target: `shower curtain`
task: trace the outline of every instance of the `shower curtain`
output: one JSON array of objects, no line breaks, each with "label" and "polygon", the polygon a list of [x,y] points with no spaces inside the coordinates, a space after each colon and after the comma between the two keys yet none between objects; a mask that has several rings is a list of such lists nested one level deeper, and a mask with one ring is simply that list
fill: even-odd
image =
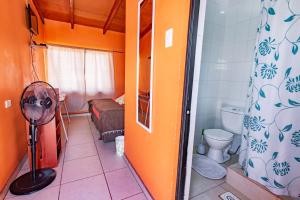
[{"label": "shower curtain", "polygon": [[267,187],[270,191],[278,195],[286,195],[294,197],[300,197],[300,49],[300,0],[261,0],[261,22],[257,30],[257,41],[255,49],[255,53],[254,64],[250,80],[247,101],[247,110],[244,120],[244,126],[242,136],[242,144],[239,161],[243,167],[245,175]]}]

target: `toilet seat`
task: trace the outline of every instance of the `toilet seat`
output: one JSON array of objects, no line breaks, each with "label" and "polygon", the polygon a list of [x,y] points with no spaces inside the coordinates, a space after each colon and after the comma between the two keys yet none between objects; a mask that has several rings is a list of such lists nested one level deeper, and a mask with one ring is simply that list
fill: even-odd
[{"label": "toilet seat", "polygon": [[207,129],[204,131],[204,135],[209,138],[214,140],[223,141],[231,141],[233,138],[233,134],[227,131],[220,129]]}]

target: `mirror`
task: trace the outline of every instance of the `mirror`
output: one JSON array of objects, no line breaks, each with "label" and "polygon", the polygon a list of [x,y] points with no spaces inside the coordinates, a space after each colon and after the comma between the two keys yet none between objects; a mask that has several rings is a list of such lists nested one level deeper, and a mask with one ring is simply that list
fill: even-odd
[{"label": "mirror", "polygon": [[137,106],[136,110],[137,122],[139,124],[148,131],[151,132],[152,110],[152,87],[153,65],[153,49],[154,27],[154,0],[140,0],[138,4],[138,17],[137,50]]}]

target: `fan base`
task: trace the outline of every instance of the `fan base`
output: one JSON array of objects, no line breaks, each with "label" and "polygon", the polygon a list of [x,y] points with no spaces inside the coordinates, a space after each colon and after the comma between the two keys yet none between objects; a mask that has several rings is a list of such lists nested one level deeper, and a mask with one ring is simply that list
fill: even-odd
[{"label": "fan base", "polygon": [[29,172],[21,176],[14,181],[10,186],[10,192],[15,195],[23,195],[32,193],[40,190],[52,183],[56,176],[56,174],[55,170],[48,168],[43,168],[45,169],[40,169],[36,170],[36,177],[35,181],[33,181],[32,172]]}]

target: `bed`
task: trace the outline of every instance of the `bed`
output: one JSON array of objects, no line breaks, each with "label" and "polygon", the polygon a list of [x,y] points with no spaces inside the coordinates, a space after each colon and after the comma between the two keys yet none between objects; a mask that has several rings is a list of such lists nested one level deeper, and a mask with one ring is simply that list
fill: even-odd
[{"label": "bed", "polygon": [[124,105],[121,105],[114,100],[112,99],[95,99],[89,101],[89,111],[91,114],[91,118],[99,132],[100,136],[100,139],[104,141],[105,142],[111,142],[115,140],[115,137],[119,136],[124,134]]}]

